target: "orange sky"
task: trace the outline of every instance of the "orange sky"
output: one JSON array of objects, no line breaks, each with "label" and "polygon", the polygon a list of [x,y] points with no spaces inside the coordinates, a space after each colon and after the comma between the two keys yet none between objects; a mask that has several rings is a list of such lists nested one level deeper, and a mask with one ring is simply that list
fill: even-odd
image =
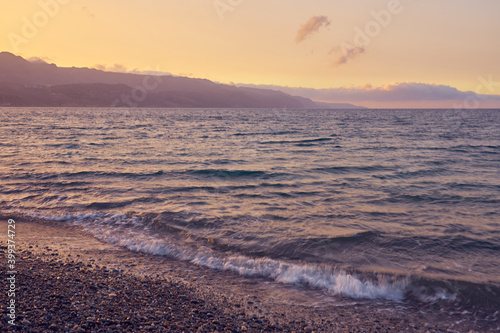
[{"label": "orange sky", "polygon": [[[481,84],[480,78],[492,77],[493,82],[500,82],[500,46],[497,35],[500,30],[500,0],[481,0],[474,2],[467,0],[318,0],[314,1],[266,0],[122,0],[114,2],[99,0],[24,0],[3,2],[0,17],[0,51],[8,51],[27,58],[38,57],[61,66],[96,67],[112,69],[153,70],[193,77],[201,77],[224,83],[230,82],[312,88],[362,87],[368,85],[376,87],[396,83],[420,83],[451,86],[463,91],[474,91]],[[500,95],[500,84],[488,90],[482,93]]]}]

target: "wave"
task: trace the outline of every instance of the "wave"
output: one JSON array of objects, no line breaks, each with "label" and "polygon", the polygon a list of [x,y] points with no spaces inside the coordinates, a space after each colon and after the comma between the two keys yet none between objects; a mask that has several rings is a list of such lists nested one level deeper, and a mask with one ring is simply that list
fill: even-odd
[{"label": "wave", "polygon": [[123,214],[115,214],[91,213],[87,214],[66,215],[57,217],[53,216],[38,216],[32,213],[31,216],[54,221],[61,221],[80,226],[95,237],[105,242],[124,247],[132,251],[166,256],[180,260],[187,261],[197,265],[213,269],[231,271],[246,276],[255,276],[273,279],[277,282],[322,289],[331,294],[340,295],[361,299],[385,299],[395,301],[403,301],[410,280],[406,277],[397,277],[386,275],[379,275],[369,278],[330,266],[305,263],[296,263],[268,258],[254,258],[239,254],[232,254],[218,253],[202,243],[191,247],[188,243],[179,241],[173,233],[171,238],[158,237],[149,233],[150,226],[145,225],[143,219]]},{"label": "wave", "polygon": [[310,139],[294,140],[290,140],[270,141],[263,141],[259,143],[265,145],[278,144],[293,144],[299,146],[303,146],[317,143],[324,142],[332,141],[334,139],[330,137],[331,138],[320,138]]},{"label": "wave", "polygon": [[[484,238],[490,236],[486,239],[477,239],[460,235],[451,235],[446,237],[433,237],[411,236],[393,237],[386,239],[380,238],[381,240],[378,246],[387,248],[396,249],[401,252],[412,251],[416,250],[409,248],[409,244],[416,244],[427,251],[435,250],[437,252],[443,253],[443,248],[447,253],[453,251],[460,253],[469,253],[476,250],[491,251],[492,255],[500,251],[500,244],[496,235],[480,235]],[[461,226],[454,226],[459,231]],[[451,230],[452,226],[447,227]]]},{"label": "wave", "polygon": [[109,209],[120,208],[125,207],[131,205],[135,203],[160,203],[165,201],[154,197],[142,197],[140,198],[136,198],[134,199],[121,201],[93,202],[86,205],[85,208],[90,209],[104,210]]},{"label": "wave", "polygon": [[57,173],[40,173],[36,174],[30,173],[23,173],[15,175],[6,175],[1,179],[26,179],[43,180],[47,180],[57,178],[91,177],[93,178],[98,177],[121,178],[137,178],[152,177],[161,176],[165,174],[162,170],[159,171],[148,173],[116,172],[94,171],[67,172]]},{"label": "wave", "polygon": [[293,134],[300,133],[297,131],[277,131],[275,132],[247,132],[249,133],[239,132],[232,135],[235,136],[255,136],[270,135],[274,136],[283,135]]},{"label": "wave", "polygon": [[[438,177],[450,174],[450,170],[445,168],[427,168],[414,171],[399,171],[393,174],[387,175],[375,175],[374,177],[381,179],[411,179],[429,177]],[[391,170],[396,171],[397,169]]]},{"label": "wave", "polygon": [[354,173],[369,172],[392,171],[394,171],[394,167],[390,167],[379,165],[375,165],[373,166],[337,166],[327,167],[315,168],[311,170],[314,172],[320,172],[338,174]]},{"label": "wave", "polygon": [[278,242],[268,248],[267,252],[272,253],[274,257],[297,260],[306,260],[309,262],[322,262],[326,256],[331,260],[331,256],[345,251],[345,249],[355,246],[370,246],[378,241],[376,240],[382,236],[379,233],[371,231],[363,231],[332,237],[316,237],[292,239]]},{"label": "wave", "polygon": [[10,180],[14,179],[19,180],[29,179],[36,180],[66,179],[81,178],[108,178],[131,179],[139,179],[148,180],[157,177],[172,177],[195,176],[209,177],[230,179],[235,178],[248,178],[269,179],[282,176],[288,176],[291,174],[285,173],[269,172],[258,170],[239,170],[217,169],[189,169],[180,171],[170,171],[166,172],[162,170],[151,172],[116,172],[94,171],[82,171],[70,173],[69,172],[55,173],[40,173],[36,174],[30,173],[23,173],[19,174],[2,176],[0,179],[6,179]]},{"label": "wave", "polygon": [[268,179],[277,177],[281,176],[285,176],[290,175],[285,173],[274,173],[257,170],[238,170],[216,169],[200,169],[198,170],[189,170],[185,172],[188,174],[219,178],[224,178],[228,179],[235,178],[251,178]]},{"label": "wave", "polygon": [[[373,299],[380,298],[401,301],[404,297],[407,282],[405,279],[392,281],[386,276],[381,276],[376,280],[372,281],[368,280],[363,281],[360,277],[334,268],[310,264],[299,264],[267,258],[253,258],[242,255],[237,255],[222,256],[207,248],[203,248],[197,251],[174,244],[163,238],[158,238],[140,233],[124,233],[108,226],[109,222],[97,229],[93,222],[89,226],[85,221],[87,217],[83,216],[73,222],[82,226],[96,237],[106,242],[122,246],[134,251],[158,255],[165,255],[180,260],[189,261],[194,264],[214,269],[232,271],[245,276],[256,276],[270,278],[282,283],[306,285],[310,287],[323,289],[333,294],[348,296],[354,298],[364,298]],[[105,218],[109,220],[116,220],[122,223],[129,218],[124,215],[116,215]]]},{"label": "wave", "polygon": [[439,204],[444,205],[451,204],[455,205],[460,204],[470,204],[474,203],[483,204],[493,204],[497,205],[500,204],[500,200],[487,197],[479,196],[464,196],[456,194],[442,194],[438,195],[422,194],[395,194],[382,199],[378,199],[370,201],[368,203],[377,204],[409,203],[411,204],[420,203]]},{"label": "wave", "polygon": [[[172,222],[176,225],[168,225],[161,223],[157,216],[135,216],[124,214],[91,213],[59,216],[32,216],[54,221],[61,221],[80,226],[95,237],[105,242],[124,247],[132,251],[166,256],[212,269],[230,271],[246,276],[256,276],[272,279],[279,283],[304,286],[323,290],[328,294],[345,296],[356,299],[382,299],[400,302],[414,300],[428,304],[436,302],[448,302],[453,305],[485,305],[492,308],[500,306],[500,286],[477,284],[462,281],[434,280],[416,276],[357,271],[351,268],[333,266],[328,264],[318,264],[307,262],[276,259],[264,256],[257,258],[234,251],[220,244],[222,250],[216,251],[217,240],[199,238],[183,228],[182,223]],[[338,242],[348,244],[359,242],[371,242],[381,235],[371,232],[362,232],[351,236],[339,237],[332,240],[320,239],[309,240],[312,243]],[[179,221],[191,218],[183,213],[165,213],[168,218]]]}]

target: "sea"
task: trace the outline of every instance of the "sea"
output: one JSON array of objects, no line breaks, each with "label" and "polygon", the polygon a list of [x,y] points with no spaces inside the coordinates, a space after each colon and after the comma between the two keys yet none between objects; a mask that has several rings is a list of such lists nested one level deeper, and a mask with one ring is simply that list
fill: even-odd
[{"label": "sea", "polygon": [[350,299],[440,304],[470,312],[483,308],[486,317],[497,320],[500,307],[500,110],[351,110],[68,108],[0,108],[0,209],[1,213],[37,217],[53,223],[67,223],[81,226],[98,239],[136,251],[165,256],[221,271],[232,271],[251,278],[257,277]]}]

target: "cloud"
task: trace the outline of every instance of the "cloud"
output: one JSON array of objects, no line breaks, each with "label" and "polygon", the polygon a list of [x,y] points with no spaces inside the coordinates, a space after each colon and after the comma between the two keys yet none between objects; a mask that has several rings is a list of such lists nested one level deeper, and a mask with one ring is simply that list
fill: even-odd
[{"label": "cloud", "polygon": [[403,105],[417,105],[417,103],[427,103],[427,105],[441,105],[441,106],[453,104],[468,105],[474,105],[476,101],[481,103],[481,105],[493,105],[500,106],[500,95],[489,95],[477,94],[471,91],[461,91],[451,86],[410,82],[396,83],[374,87],[370,85],[355,87],[346,87],[319,89],[295,87],[289,87],[266,85],[247,85],[237,84],[240,86],[245,86],[277,90],[290,94],[309,98],[316,101],[339,103],[360,103],[367,106],[374,105],[398,106]]},{"label": "cloud", "polygon": [[95,19],[95,14],[87,7],[85,6],[81,8],[82,12],[88,17],[92,19]]},{"label": "cloud", "polygon": [[105,65],[99,64],[97,64],[92,67],[93,68],[99,70],[110,72],[115,72],[126,73],[128,72],[126,67],[124,65],[120,64],[114,64],[114,65],[109,67]]},{"label": "cloud", "polygon": [[36,63],[48,64],[51,59],[47,57],[32,57],[27,59],[29,62]]},{"label": "cloud", "polygon": [[159,70],[160,69],[154,70],[147,70],[133,69],[135,70],[128,71],[128,73],[142,75],[162,76],[176,76],[172,74],[172,73]]},{"label": "cloud", "polygon": [[96,64],[91,67],[91,68],[98,69],[96,70],[106,71],[107,67],[104,65],[100,64]]},{"label": "cloud", "polygon": [[322,26],[327,26],[331,23],[327,16],[314,16],[306,23],[300,28],[298,32],[295,40],[297,44],[302,42],[303,41],[313,33],[318,31]]},{"label": "cloud", "polygon": [[155,69],[148,69],[144,70],[138,69],[128,70],[124,65],[120,64],[115,64],[112,66],[108,66],[101,64],[96,64],[91,67],[92,68],[103,71],[110,72],[128,73],[133,74],[143,75],[162,76],[176,76],[169,72],[161,71],[159,68]]},{"label": "cloud", "polygon": [[110,70],[108,71],[117,72],[127,72],[127,68],[123,65],[121,64],[115,64],[107,70]]},{"label": "cloud", "polygon": [[354,46],[350,48],[349,48],[344,51],[344,53],[334,60],[332,65],[335,67],[345,64],[351,60],[364,53],[365,53],[366,49],[364,47],[360,46]]}]

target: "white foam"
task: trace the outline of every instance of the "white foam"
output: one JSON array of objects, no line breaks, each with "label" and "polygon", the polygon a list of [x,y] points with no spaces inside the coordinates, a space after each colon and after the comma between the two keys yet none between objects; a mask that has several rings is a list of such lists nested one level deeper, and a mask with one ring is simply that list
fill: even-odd
[{"label": "white foam", "polygon": [[412,287],[412,294],[416,295],[420,301],[428,303],[432,303],[438,301],[454,301],[457,299],[458,295],[442,288],[434,287],[432,293],[428,293],[425,289],[422,288]]}]

